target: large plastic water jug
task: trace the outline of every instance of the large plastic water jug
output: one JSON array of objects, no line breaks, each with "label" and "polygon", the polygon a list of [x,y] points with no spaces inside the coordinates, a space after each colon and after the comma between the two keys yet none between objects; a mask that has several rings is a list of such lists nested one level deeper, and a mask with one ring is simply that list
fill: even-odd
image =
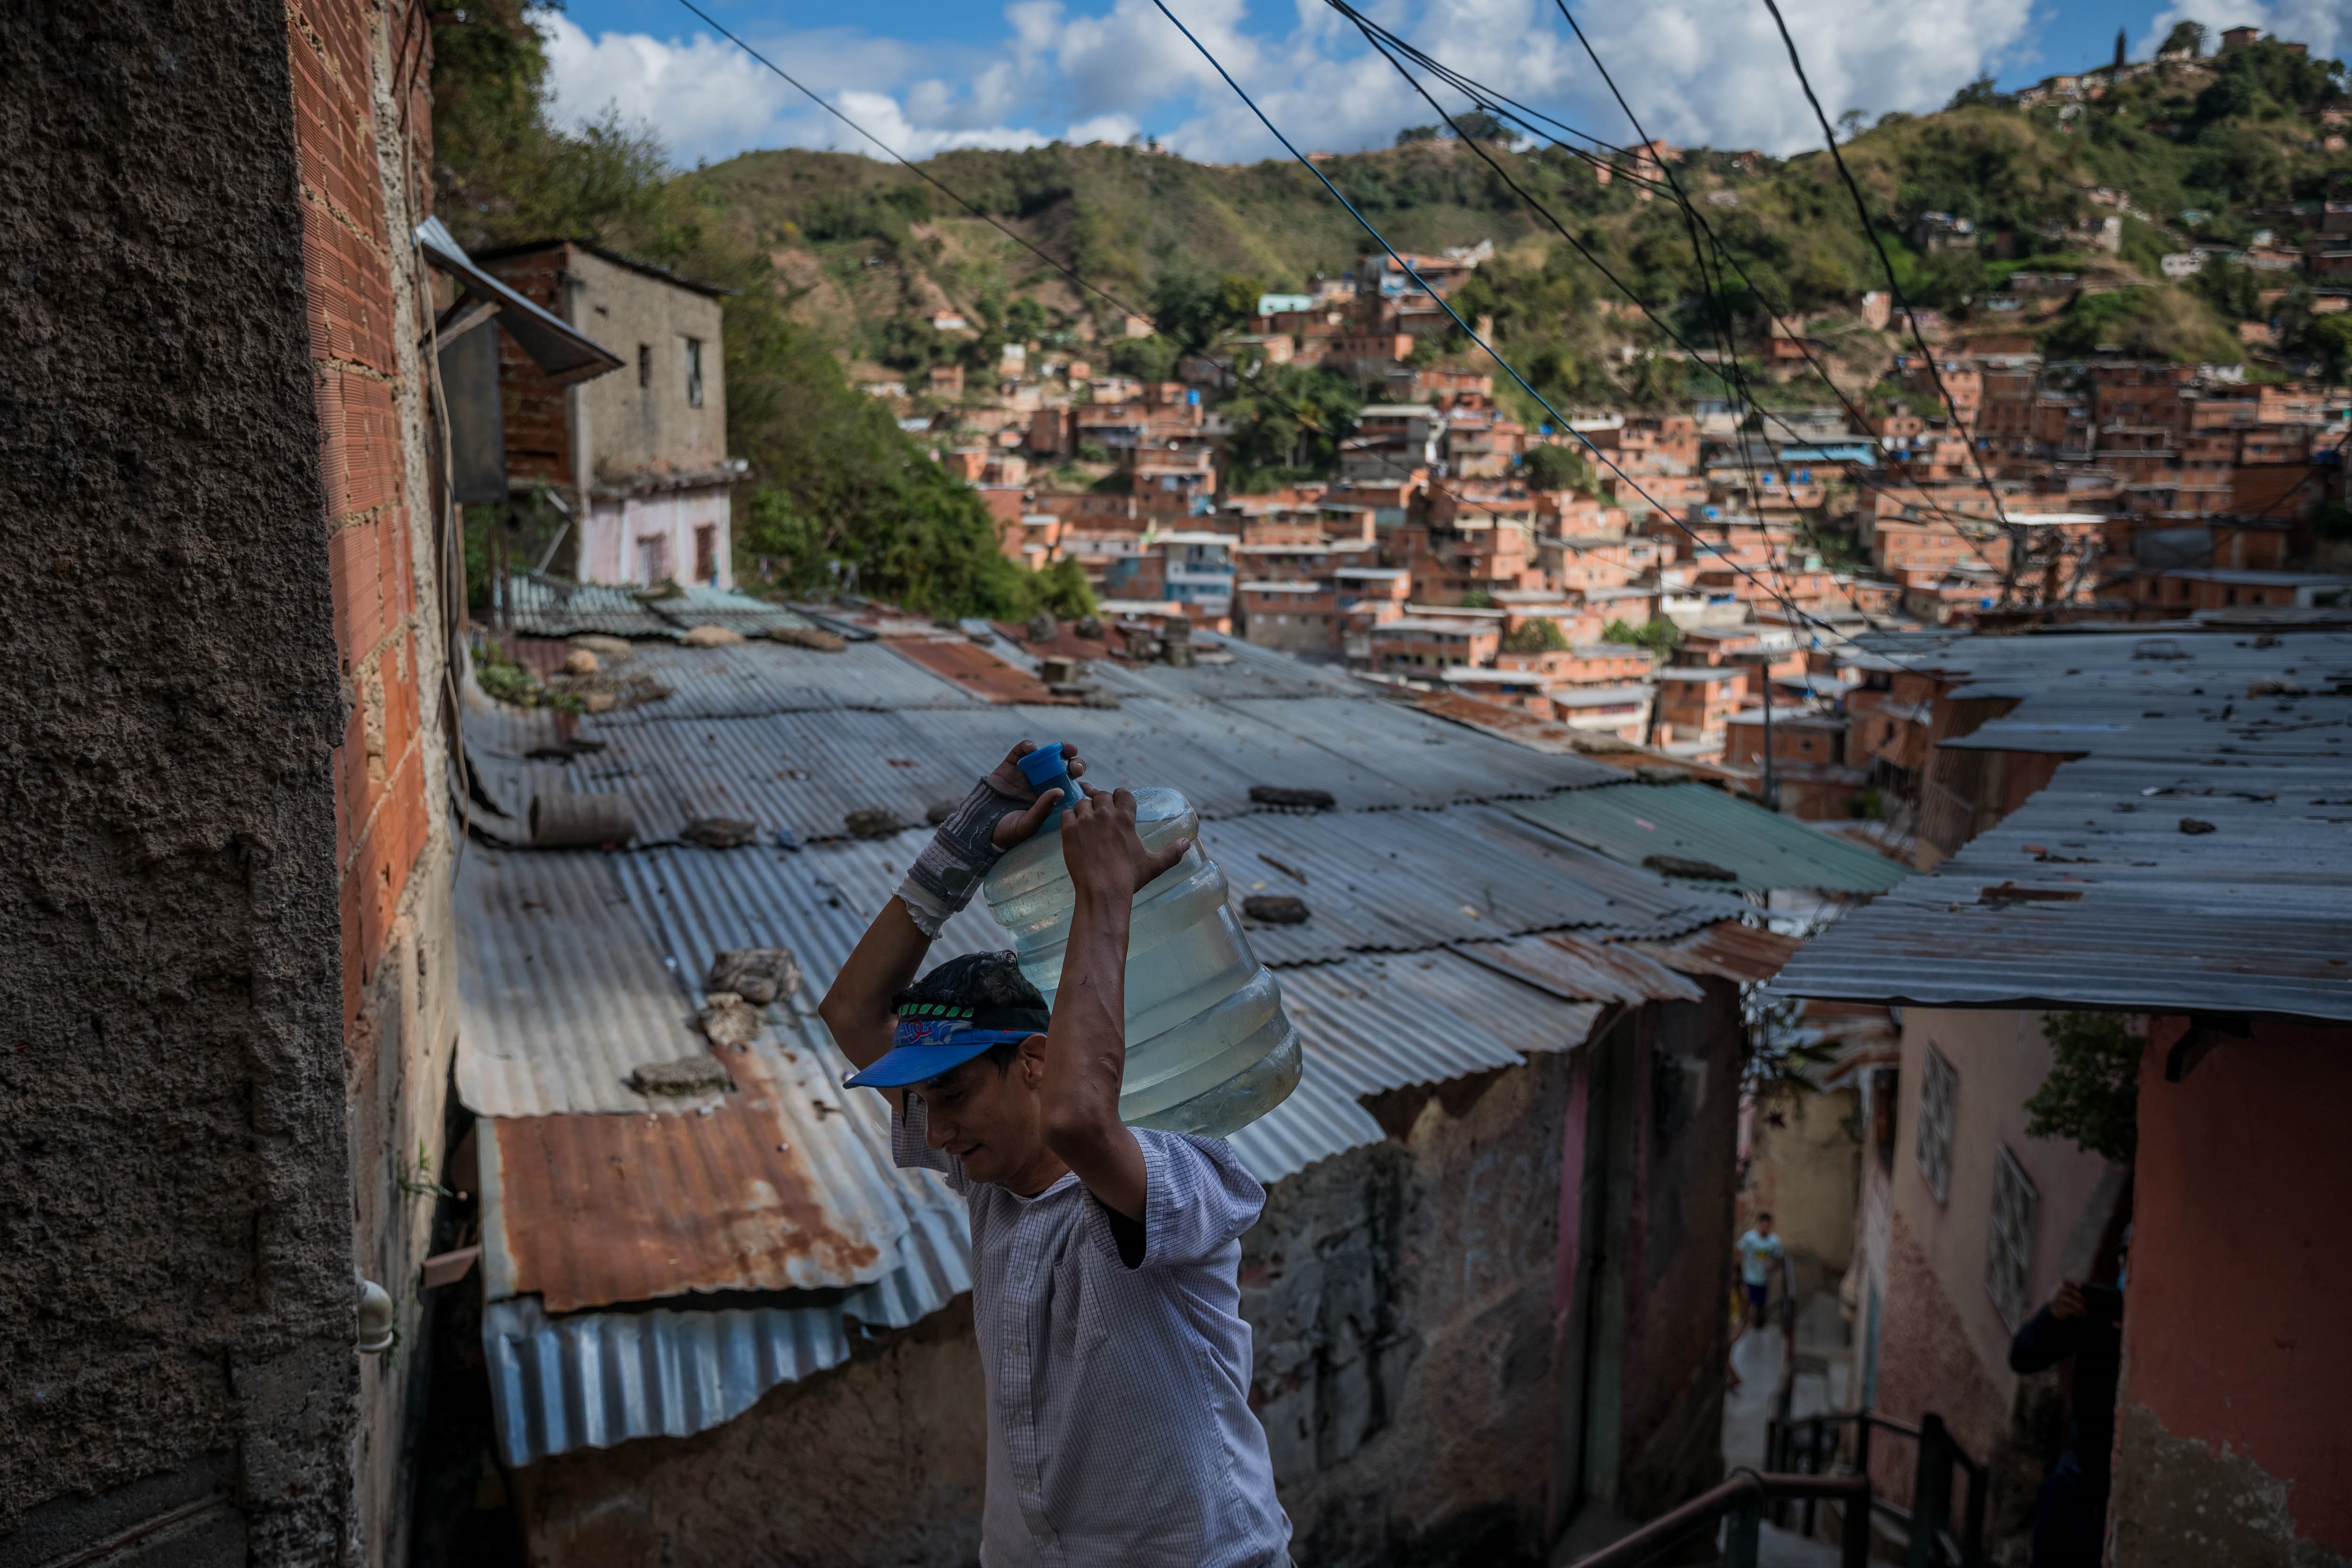
[{"label": "large plastic water jug", "polygon": [[[1176,790],[1136,789],[1139,836],[1154,851],[1181,837],[1192,843],[1174,868],[1135,894],[1125,984],[1127,1057],[1120,1104],[1121,1119],[1139,1127],[1222,1136],[1253,1121],[1287,1096],[1301,1076],[1301,1046],[1273,977],[1256,960],[1227,901],[1227,879],[1199,847],[1197,814]],[[1044,830],[1003,856],[983,883],[990,913],[1010,934],[1023,973],[1051,1000],[1058,988],[1075,903],[1075,889],[1064,865],[1058,807]],[[1077,797],[1056,743],[1020,759],[1024,773],[1037,791],[1061,788],[1066,805]]]}]

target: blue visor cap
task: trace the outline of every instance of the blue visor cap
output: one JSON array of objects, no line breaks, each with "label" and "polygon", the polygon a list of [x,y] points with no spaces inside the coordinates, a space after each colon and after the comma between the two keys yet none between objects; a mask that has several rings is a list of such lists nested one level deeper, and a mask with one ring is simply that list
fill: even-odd
[{"label": "blue visor cap", "polygon": [[982,1008],[987,1016],[976,1016],[973,1010],[929,1004],[902,1013],[895,1026],[892,1048],[873,1065],[844,1080],[850,1087],[898,1088],[937,1078],[1001,1044],[1018,1042],[1048,1027],[1048,1015],[1041,1009]]}]

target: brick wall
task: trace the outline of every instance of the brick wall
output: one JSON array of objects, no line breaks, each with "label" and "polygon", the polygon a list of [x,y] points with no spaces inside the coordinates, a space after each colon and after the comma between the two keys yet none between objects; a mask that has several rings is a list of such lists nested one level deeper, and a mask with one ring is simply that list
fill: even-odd
[{"label": "brick wall", "polygon": [[[537,481],[569,491],[574,481],[565,389],[555,385],[512,338],[502,331],[499,336],[499,380],[509,481]],[[500,259],[494,270],[501,281],[553,315],[569,320],[562,287],[571,247],[559,246]]]},{"label": "brick wall", "polygon": [[[336,826],[346,1112],[352,1174],[354,1265],[395,1298],[404,1348],[425,1342],[416,1269],[429,1246],[434,1208],[428,1174],[442,1164],[445,1100],[454,1044],[455,956],[448,901],[447,842],[438,809],[444,765],[436,713],[443,680],[423,339],[433,304],[409,233],[426,214],[430,187],[430,11],[420,0],[287,0],[311,379],[324,497],[321,539],[329,573],[344,724],[331,768]],[[362,1357],[359,1435],[352,1448],[353,1562],[368,1564],[404,1562],[415,1405],[407,1357]]]}]

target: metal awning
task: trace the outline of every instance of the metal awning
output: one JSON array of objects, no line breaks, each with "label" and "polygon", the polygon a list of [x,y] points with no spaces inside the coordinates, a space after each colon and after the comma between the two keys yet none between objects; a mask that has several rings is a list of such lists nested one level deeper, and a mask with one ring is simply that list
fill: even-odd
[{"label": "metal awning", "polygon": [[622,368],[623,360],[570,324],[529,300],[474,263],[437,217],[428,218],[417,226],[415,237],[432,264],[461,281],[469,293],[498,307],[498,321],[557,385],[568,385]]}]

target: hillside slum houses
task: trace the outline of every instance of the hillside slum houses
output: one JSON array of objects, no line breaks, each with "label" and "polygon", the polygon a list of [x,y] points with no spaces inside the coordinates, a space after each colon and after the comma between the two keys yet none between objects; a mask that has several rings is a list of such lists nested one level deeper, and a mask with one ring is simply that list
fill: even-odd
[{"label": "hillside slum houses", "polygon": [[[1271,1198],[1244,1249],[1244,1304],[1257,1341],[1254,1392],[1302,1553],[1320,1562],[1486,1561],[1547,1546],[1580,1512],[1605,1521],[1650,1517],[1717,1480],[1743,984],[1768,977],[1793,946],[1738,889],[1810,886],[1862,896],[1901,868],[1713,789],[1646,784],[1632,773],[1457,725],[1343,674],[1204,634],[1189,667],[1096,657],[1055,695],[1050,661],[1105,647],[1062,626],[1032,646],[869,608],[809,616],[708,594],[706,610],[787,638],[678,647],[684,608],[578,587],[526,595],[513,655],[555,668],[584,629],[635,637],[595,679],[667,694],[586,716],[467,701],[469,847],[457,882],[464,996],[457,1092],[473,1119],[453,1169],[452,1268],[479,1267],[446,1290],[438,1360],[488,1384],[487,1426],[451,1486],[501,1485],[535,1561],[964,1562],[975,1546],[984,1451],[961,1204],[929,1173],[891,1168],[879,1097],[853,1093],[813,1005],[927,835],[926,814],[1022,735],[1076,743],[1098,781],[1181,788],[1306,1041],[1307,1073],[1290,1099],[1233,1140]],[[742,949],[787,949],[764,1009],[713,1012],[714,961]],[[1545,814],[1589,796],[1690,832],[1551,826]],[[950,922],[936,956],[1005,945],[979,905]]]},{"label": "hillside slum houses", "polygon": [[[2103,1531],[2116,1564],[2325,1562],[2352,1552],[2352,1501],[2338,1430],[2345,1378],[2333,1315],[2352,1280],[2336,1233],[2352,1169],[2339,1124],[2352,1079],[2352,633],[2273,611],[2213,622],[1992,637],[1925,634],[1870,640],[1917,683],[1928,801],[1918,848],[1930,868],[1809,942],[1774,983],[1777,993],[1888,1026],[1857,1059],[1864,1153],[1843,1295],[1854,1331],[1843,1406],[1912,1423],[1932,1412],[1986,1473],[1992,1537],[2021,1541],[2032,1525],[2036,1490],[2077,1423],[2080,1467],[2113,1478]],[[2121,1380],[2112,1410],[2075,1407],[2057,1373],[2011,1370],[2011,1338],[2069,1279],[2121,1287]],[[2123,1127],[2042,1122],[2029,1103],[2061,1064],[2082,1085],[2084,1042],[2128,1042],[2113,1081]],[[1898,1504],[1912,1501],[1906,1446],[1883,1438],[1871,1457],[1878,1485]]]}]

